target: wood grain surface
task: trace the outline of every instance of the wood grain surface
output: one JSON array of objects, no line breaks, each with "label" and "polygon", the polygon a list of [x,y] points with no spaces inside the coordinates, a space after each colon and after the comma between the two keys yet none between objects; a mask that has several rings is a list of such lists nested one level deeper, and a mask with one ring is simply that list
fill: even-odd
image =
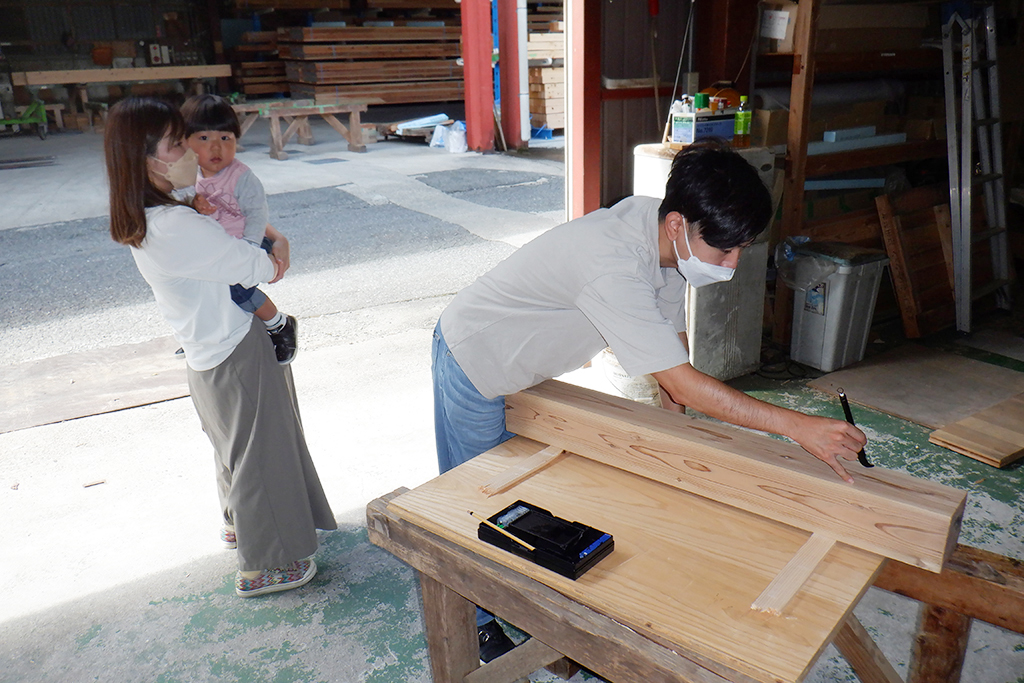
[{"label": "wood grain surface", "polygon": [[1003,467],[1024,457],[1024,393],[1010,398],[982,411],[933,432],[929,437],[930,442],[968,456],[995,467]]},{"label": "wood grain surface", "polygon": [[796,445],[726,425],[677,414],[560,382],[548,381],[506,398],[506,423],[510,431],[744,510],[812,532],[822,532],[848,544],[938,573],[958,537],[966,496],[965,492],[884,468],[850,468],[856,484],[845,484],[827,466]]},{"label": "wood grain surface", "polygon": [[[750,605],[807,540],[809,533],[571,454],[503,494],[487,499],[479,485],[540,450],[541,444],[518,437],[391,501],[388,508],[428,531],[542,583],[728,679],[744,681],[799,681],[832,637],[880,568],[880,556],[838,543],[791,602],[783,619],[750,610]],[[477,522],[464,512],[468,507],[488,516],[521,498],[564,518],[588,524],[614,535],[616,550],[575,582],[477,539]],[[544,642],[586,665],[561,643],[549,639]],[[486,596],[485,608],[492,599],[500,609],[500,596]]]}]

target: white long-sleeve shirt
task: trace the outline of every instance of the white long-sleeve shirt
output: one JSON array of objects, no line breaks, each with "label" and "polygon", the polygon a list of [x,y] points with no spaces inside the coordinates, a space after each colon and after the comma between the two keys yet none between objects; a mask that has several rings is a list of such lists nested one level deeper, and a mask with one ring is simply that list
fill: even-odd
[{"label": "white long-sleeve shirt", "polygon": [[139,271],[152,288],[158,308],[184,350],[187,362],[192,369],[202,371],[215,367],[227,358],[249,330],[253,316],[233,304],[228,287],[234,283],[249,287],[271,280],[275,273],[274,264],[260,248],[246,241],[230,237],[216,221],[184,206],[162,206],[147,209],[147,235],[140,248],[130,249]]}]

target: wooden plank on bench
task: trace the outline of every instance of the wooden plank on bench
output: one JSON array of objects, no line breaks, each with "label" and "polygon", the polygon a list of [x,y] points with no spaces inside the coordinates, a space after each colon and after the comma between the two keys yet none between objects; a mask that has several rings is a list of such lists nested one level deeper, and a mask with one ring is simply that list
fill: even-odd
[{"label": "wooden plank on bench", "polygon": [[878,467],[851,471],[857,483],[848,486],[825,465],[798,446],[729,426],[673,413],[587,389],[550,380],[506,398],[506,423],[509,431],[708,498],[809,531],[829,534],[844,543],[938,573],[958,538],[966,497],[963,491]]}]

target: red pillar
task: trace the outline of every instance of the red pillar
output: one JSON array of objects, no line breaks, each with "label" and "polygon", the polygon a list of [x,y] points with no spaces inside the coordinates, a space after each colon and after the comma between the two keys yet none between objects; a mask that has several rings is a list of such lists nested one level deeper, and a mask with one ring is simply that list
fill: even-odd
[{"label": "red pillar", "polygon": [[520,92],[519,88],[521,59],[519,48],[519,26],[517,6],[517,0],[498,0],[498,25],[500,58],[499,56],[501,99],[501,121],[505,142],[509,149],[516,149],[525,145],[522,132]]},{"label": "red pillar", "polygon": [[567,17],[567,86],[568,102],[566,163],[567,167],[567,207],[569,219],[573,219],[600,208],[601,138],[601,5],[600,0],[580,0],[566,4]]},{"label": "red pillar", "polygon": [[494,103],[491,58],[493,50],[493,42],[491,30],[491,12],[489,0],[462,0],[461,5],[462,37],[462,55],[464,63],[465,98],[467,143],[470,150],[481,152],[494,150],[494,132],[493,115]]}]

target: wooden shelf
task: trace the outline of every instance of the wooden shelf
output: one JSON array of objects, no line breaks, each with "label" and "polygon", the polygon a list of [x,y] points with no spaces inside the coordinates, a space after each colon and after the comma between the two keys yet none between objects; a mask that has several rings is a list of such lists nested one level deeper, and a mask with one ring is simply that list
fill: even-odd
[{"label": "wooden shelf", "polygon": [[805,177],[815,177],[876,166],[895,164],[911,161],[945,157],[947,153],[945,140],[930,140],[928,141],[914,141],[899,145],[894,145],[818,155],[808,156],[806,164]]},{"label": "wooden shelf", "polygon": [[[890,52],[879,52],[819,53],[814,56],[816,73],[855,73],[922,70],[934,72],[942,69],[942,55],[940,50],[931,48],[923,48]],[[769,53],[757,55],[758,70],[768,72],[781,72],[792,73],[794,55],[790,53]]]}]

